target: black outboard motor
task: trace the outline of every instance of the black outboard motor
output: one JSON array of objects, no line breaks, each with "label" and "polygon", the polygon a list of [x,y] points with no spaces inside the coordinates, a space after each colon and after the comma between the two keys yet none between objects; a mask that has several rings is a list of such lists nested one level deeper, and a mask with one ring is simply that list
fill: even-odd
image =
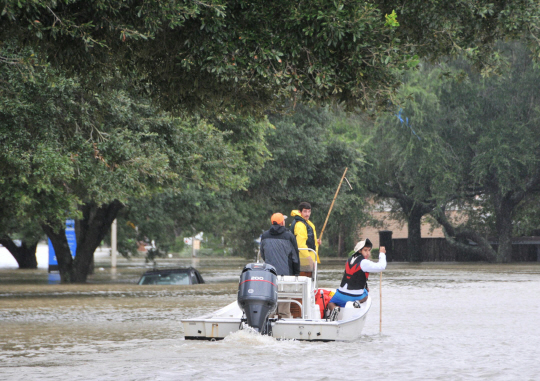
[{"label": "black outboard motor", "polygon": [[237,300],[240,307],[244,312],[248,325],[257,331],[263,334],[270,334],[269,315],[276,309],[278,297],[277,286],[277,273],[275,268],[269,264],[261,263],[250,263],[245,266],[241,274]]}]

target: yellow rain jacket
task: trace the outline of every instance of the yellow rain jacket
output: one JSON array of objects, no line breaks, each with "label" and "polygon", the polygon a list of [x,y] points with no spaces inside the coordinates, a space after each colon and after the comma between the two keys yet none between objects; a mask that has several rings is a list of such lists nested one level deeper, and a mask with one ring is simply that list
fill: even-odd
[{"label": "yellow rain jacket", "polygon": [[[316,255],[314,253],[307,250],[299,250],[300,267],[300,271],[313,271],[313,264],[316,260],[318,264],[320,261],[318,251],[319,245],[317,239],[317,235],[316,231],[315,226],[310,220],[305,221],[313,230],[315,243],[315,247]],[[303,222],[298,221],[294,226],[294,234],[296,238],[298,247],[300,249],[304,248],[308,248],[307,243],[308,238],[308,234],[306,226]],[[294,210],[290,213],[292,217],[301,217],[301,214],[299,210]]]}]

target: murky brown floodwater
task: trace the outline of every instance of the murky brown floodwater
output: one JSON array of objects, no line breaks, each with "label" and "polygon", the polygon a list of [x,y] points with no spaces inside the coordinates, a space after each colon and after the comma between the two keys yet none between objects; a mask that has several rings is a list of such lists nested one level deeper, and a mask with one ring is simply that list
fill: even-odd
[{"label": "murky brown floodwater", "polygon": [[[0,380],[272,380],[339,380],[343,379],[428,380],[540,380],[540,264],[515,265],[441,264],[412,265],[390,264],[383,277],[383,335],[379,334],[379,298],[378,277],[372,280],[370,287],[374,302],[361,339],[350,343],[315,343],[283,341],[241,333],[235,334],[220,342],[184,341],[180,319],[209,312],[235,300],[241,263],[229,262],[220,267],[201,266],[200,270],[208,284],[197,286],[138,286],[134,284],[143,270],[139,268],[120,268],[113,277],[108,269],[98,270],[87,285],[48,285],[49,278],[45,270],[25,272],[0,269]],[[323,264],[320,285],[336,287],[340,281],[341,266]]]}]

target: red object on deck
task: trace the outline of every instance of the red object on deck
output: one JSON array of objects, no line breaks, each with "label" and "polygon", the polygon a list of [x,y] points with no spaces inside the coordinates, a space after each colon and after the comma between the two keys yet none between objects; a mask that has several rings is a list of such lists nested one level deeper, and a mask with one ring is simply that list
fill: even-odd
[{"label": "red object on deck", "polygon": [[[321,318],[324,318],[324,310],[326,309],[331,298],[330,293],[331,291],[323,289],[318,289],[316,290],[315,291],[315,303],[319,305],[321,313]],[[322,290],[322,294],[321,296],[321,292]]]}]

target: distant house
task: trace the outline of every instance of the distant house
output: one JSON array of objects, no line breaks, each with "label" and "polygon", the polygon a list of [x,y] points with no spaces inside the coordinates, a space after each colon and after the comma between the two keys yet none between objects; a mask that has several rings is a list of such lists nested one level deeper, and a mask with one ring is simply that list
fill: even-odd
[{"label": "distant house", "polygon": [[[407,241],[408,236],[407,223],[395,219],[392,215],[390,206],[383,202],[372,206],[371,215],[373,223],[358,227],[358,237],[362,239],[369,238],[373,243],[374,248],[378,248],[380,244],[380,233],[384,231],[388,235],[391,231],[392,247],[388,256],[389,261],[406,261]],[[479,257],[473,257],[466,253],[458,251],[447,243],[441,226],[429,216],[423,216],[421,223],[421,234],[423,245],[422,261],[476,261],[483,259]],[[512,261],[521,262],[540,261],[540,236],[532,237],[513,237]],[[450,210],[448,214],[449,219],[455,221],[461,218],[458,210]],[[496,239],[489,239],[495,250],[498,243]]]},{"label": "distant house", "polygon": [[[376,204],[372,203],[370,214],[375,223],[371,225],[360,226],[358,232],[359,238],[368,238],[372,241],[375,248],[379,247],[379,231],[392,231],[392,239],[406,239],[408,236],[408,228],[406,222],[399,221],[392,217],[390,205],[384,202]],[[428,216],[423,216],[421,224],[421,238],[444,238],[444,234],[441,226]],[[456,218],[456,211],[451,211],[450,218]]]}]

